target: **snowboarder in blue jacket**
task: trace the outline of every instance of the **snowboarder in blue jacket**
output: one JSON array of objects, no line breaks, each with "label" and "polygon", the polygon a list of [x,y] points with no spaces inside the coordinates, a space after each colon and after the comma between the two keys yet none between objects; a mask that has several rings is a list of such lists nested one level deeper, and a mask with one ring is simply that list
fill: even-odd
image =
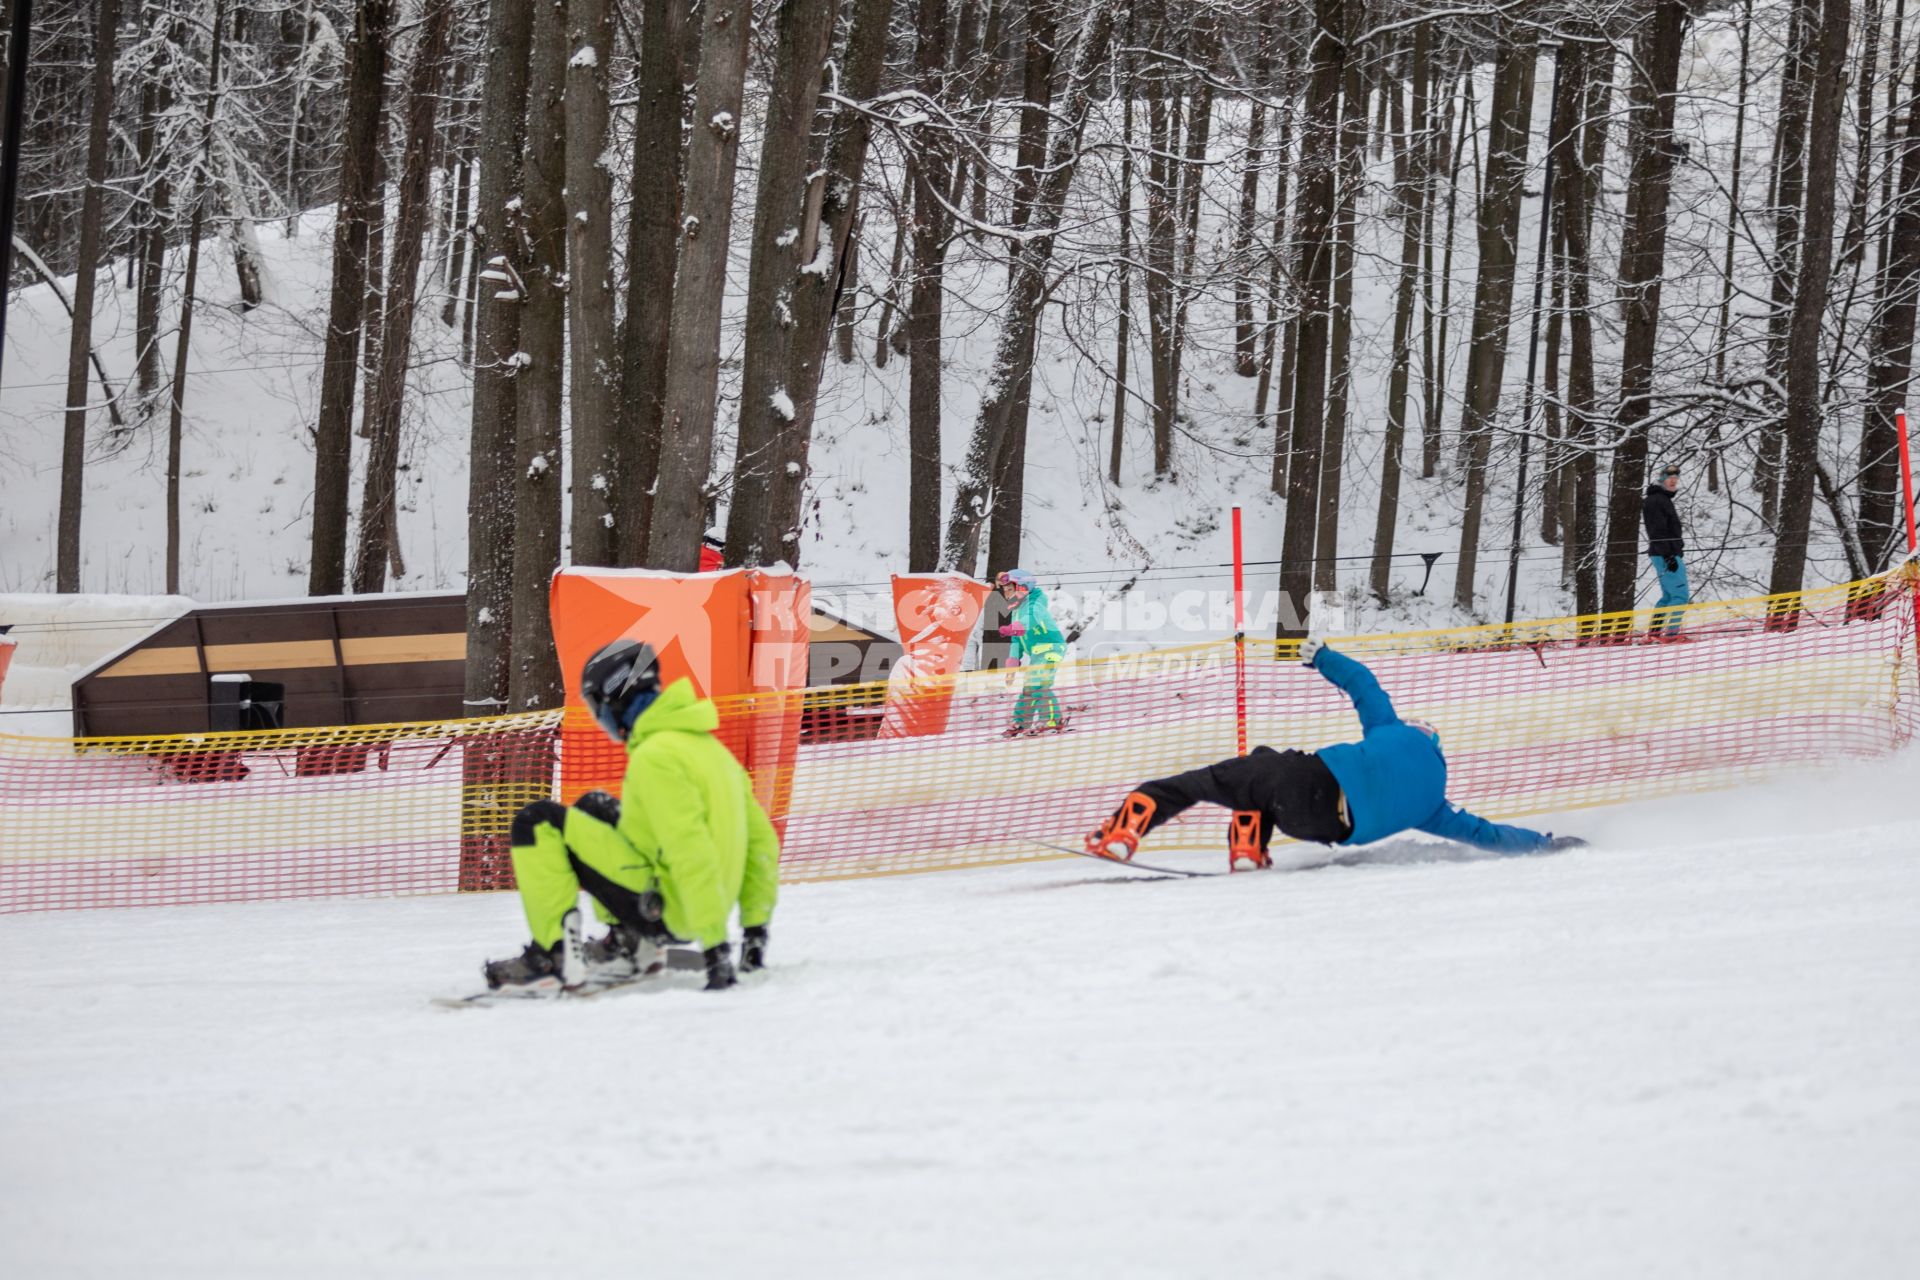
[{"label": "snowboarder in blue jacket", "polygon": [[1362,723],[1362,739],[1309,752],[1258,747],[1250,754],[1140,785],[1085,841],[1089,853],[1129,861],[1145,834],[1202,801],[1260,814],[1259,848],[1264,852],[1275,828],[1296,840],[1358,846],[1414,829],[1510,856],[1585,845],[1582,839],[1491,822],[1465,811],[1445,800],[1447,769],[1435,729],[1421,721],[1401,719],[1373,674],[1362,663],[1310,639],[1301,645],[1301,659],[1349,696]]}]

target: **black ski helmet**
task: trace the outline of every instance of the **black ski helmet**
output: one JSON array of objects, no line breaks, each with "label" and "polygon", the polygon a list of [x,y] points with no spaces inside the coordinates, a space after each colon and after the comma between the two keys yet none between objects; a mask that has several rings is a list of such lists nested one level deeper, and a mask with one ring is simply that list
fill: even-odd
[{"label": "black ski helmet", "polygon": [[635,717],[660,690],[657,654],[648,643],[631,639],[621,639],[604,646],[589,659],[583,670],[581,681],[582,698],[598,723],[616,742],[624,742]]}]

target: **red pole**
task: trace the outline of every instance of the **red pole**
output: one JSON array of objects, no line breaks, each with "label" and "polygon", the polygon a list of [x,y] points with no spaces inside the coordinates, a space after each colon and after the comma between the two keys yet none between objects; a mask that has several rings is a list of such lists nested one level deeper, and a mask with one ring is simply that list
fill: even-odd
[{"label": "red pole", "polygon": [[[1909,436],[1905,411],[1902,407],[1896,413],[1900,451],[1903,498],[1906,520],[1909,556],[1914,556],[1916,549],[1916,523],[1914,507]],[[1902,584],[1911,595],[1915,621],[1915,637],[1916,659],[1920,662],[1920,586],[1914,582],[1911,570],[1901,573]]]},{"label": "red pole", "polygon": [[1913,553],[1917,550],[1916,528],[1908,429],[1904,408],[1896,412],[1899,439],[1901,471],[1909,553]]},{"label": "red pole", "polygon": [[1242,512],[1241,506],[1235,505],[1231,512],[1235,636],[1236,654],[1236,710],[1237,754],[1246,755],[1248,734],[1247,723],[1245,656],[1244,579]]}]

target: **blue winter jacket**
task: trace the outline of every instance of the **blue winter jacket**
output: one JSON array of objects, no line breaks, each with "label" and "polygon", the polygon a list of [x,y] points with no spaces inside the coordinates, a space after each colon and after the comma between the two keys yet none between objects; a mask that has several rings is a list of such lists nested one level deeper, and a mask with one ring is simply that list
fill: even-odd
[{"label": "blue winter jacket", "polygon": [[1529,853],[1545,847],[1551,837],[1526,828],[1490,822],[1450,804],[1445,797],[1447,769],[1441,749],[1424,731],[1402,723],[1372,672],[1359,661],[1324,647],[1316,655],[1313,667],[1351,699],[1364,729],[1362,740],[1324,748],[1316,753],[1334,775],[1346,798],[1353,831],[1344,844],[1365,844],[1413,829],[1505,854]]}]

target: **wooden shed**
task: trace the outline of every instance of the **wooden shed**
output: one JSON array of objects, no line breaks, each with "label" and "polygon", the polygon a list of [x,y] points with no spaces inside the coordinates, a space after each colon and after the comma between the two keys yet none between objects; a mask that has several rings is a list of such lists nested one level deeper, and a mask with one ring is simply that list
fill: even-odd
[{"label": "wooden shed", "polygon": [[198,607],[99,663],[74,682],[72,705],[76,737],[209,732],[213,676],[239,674],[284,685],[284,727],[312,727],[458,718],[463,713],[466,612],[464,592],[327,597]]}]

